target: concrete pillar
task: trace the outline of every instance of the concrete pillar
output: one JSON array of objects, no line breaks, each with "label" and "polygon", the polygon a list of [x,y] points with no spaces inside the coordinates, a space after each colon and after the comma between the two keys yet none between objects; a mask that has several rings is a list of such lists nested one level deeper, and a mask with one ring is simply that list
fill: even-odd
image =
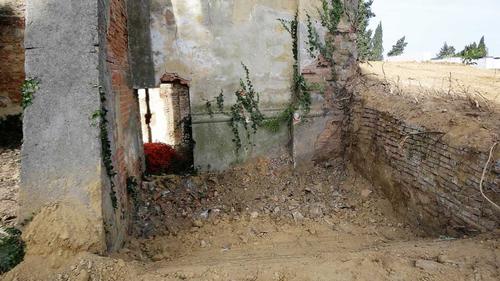
[{"label": "concrete pillar", "polygon": [[[79,251],[83,250],[99,253],[120,248],[126,234],[128,221],[127,178],[132,177],[140,178],[141,169],[142,147],[137,98],[134,94],[129,81],[127,22],[126,0],[44,0],[27,0],[26,10],[27,18],[25,42],[26,52],[26,77],[37,77],[40,81],[39,89],[34,95],[32,105],[28,107],[24,115],[24,142],[22,150],[21,194],[20,221],[35,217],[23,234],[28,243],[28,251],[45,254],[57,250]],[[99,126],[100,118],[92,121],[92,116],[106,110],[106,126]],[[108,158],[112,161],[105,164]]]}]

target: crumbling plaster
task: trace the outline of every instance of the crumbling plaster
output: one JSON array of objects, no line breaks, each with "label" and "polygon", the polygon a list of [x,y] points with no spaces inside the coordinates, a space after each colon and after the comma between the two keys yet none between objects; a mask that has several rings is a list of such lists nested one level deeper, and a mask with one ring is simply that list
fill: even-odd
[{"label": "crumbling plaster", "polygon": [[[165,73],[176,73],[189,81],[193,122],[193,135],[195,143],[195,166],[202,170],[222,170],[235,163],[241,162],[261,155],[272,156],[290,149],[290,134],[286,128],[276,134],[262,131],[254,138],[255,146],[248,146],[237,154],[234,150],[231,129],[228,125],[229,117],[219,113],[213,118],[209,116],[205,106],[206,100],[211,100],[224,90],[226,107],[232,105],[236,99],[233,94],[239,87],[239,79],[245,76],[241,63],[249,67],[254,85],[260,93],[260,109],[267,116],[273,116],[285,108],[291,99],[292,76],[293,72],[292,41],[290,34],[284,29],[278,19],[292,20],[298,10],[301,21],[305,19],[306,10],[316,17],[315,9],[321,4],[319,0],[310,1],[290,0],[277,1],[271,0],[211,0],[207,1],[193,0],[151,0],[151,37],[156,84],[160,84],[160,77]],[[301,46],[301,66],[310,64],[315,60],[308,56],[304,42],[306,29],[303,21],[299,39]],[[314,98],[321,103],[323,99],[318,96]]]}]

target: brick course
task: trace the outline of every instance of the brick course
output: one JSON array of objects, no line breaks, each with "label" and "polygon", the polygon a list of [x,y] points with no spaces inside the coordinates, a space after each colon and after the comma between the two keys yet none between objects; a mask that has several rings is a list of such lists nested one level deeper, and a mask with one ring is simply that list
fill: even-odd
[{"label": "brick course", "polygon": [[111,119],[117,124],[115,124],[117,129],[112,133],[115,150],[113,157],[117,174],[116,179],[116,190],[117,197],[125,208],[128,208],[127,191],[127,178],[134,177],[139,180],[142,173],[142,142],[140,122],[138,97],[131,85],[130,74],[126,0],[109,0],[110,15],[107,32],[107,58],[108,68],[110,72],[112,89],[111,98],[114,102],[109,103],[115,107],[109,112],[115,114]]},{"label": "brick course", "polygon": [[24,49],[24,31],[25,27],[24,12],[24,4],[20,1],[11,1],[5,6],[0,7],[0,60],[2,64],[0,68],[0,107],[9,107],[19,105],[21,100],[20,89],[25,78],[24,65],[25,58]]},{"label": "brick course", "polygon": [[[500,226],[500,218],[496,209],[481,196],[478,185],[490,151],[479,151],[470,147],[454,147],[443,141],[441,133],[427,133],[426,128],[409,124],[384,111],[364,106],[359,100],[351,117],[353,126],[351,158],[355,168],[381,188],[392,202],[396,210],[407,215],[410,221],[422,227],[429,232],[440,233],[471,233],[495,230]],[[497,203],[500,198],[500,172],[493,168],[487,174],[484,186],[487,195]],[[493,167],[500,165],[498,154],[493,159]]]}]

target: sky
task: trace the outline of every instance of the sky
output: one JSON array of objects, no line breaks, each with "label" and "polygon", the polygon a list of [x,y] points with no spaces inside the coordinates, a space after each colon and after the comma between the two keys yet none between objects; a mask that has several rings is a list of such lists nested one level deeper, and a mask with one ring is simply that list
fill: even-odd
[{"label": "sky", "polygon": [[500,56],[500,0],[375,0],[372,7],[376,17],[371,19],[370,28],[374,30],[380,21],[382,21],[384,36],[384,47],[386,54],[400,37],[406,36],[408,44],[405,56],[417,59],[425,59],[435,56],[443,45],[445,41],[450,45],[454,46],[459,52],[467,44],[480,41],[481,36],[485,35],[486,45],[489,50],[489,55]]}]

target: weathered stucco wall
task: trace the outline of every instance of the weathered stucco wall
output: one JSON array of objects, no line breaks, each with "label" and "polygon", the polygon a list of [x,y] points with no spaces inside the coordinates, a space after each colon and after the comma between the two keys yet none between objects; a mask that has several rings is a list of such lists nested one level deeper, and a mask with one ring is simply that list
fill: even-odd
[{"label": "weathered stucco wall", "polygon": [[297,1],[253,0],[200,1],[162,0],[152,0],[152,40],[157,84],[162,75],[167,72],[177,73],[182,77],[191,81],[190,86],[192,101],[197,113],[206,111],[203,107],[205,99],[211,99],[224,90],[229,98],[239,88],[239,80],[244,74],[241,63],[245,63],[251,71],[255,83],[259,90],[266,94],[262,96],[262,103],[267,107],[278,106],[288,101],[293,60],[291,54],[291,40],[289,35],[281,26],[277,19],[282,18],[291,19],[297,8]]},{"label": "weathered stucco wall", "polygon": [[[322,5],[320,0],[307,1],[295,0],[241,0],[209,1],[151,0],[151,26],[153,57],[157,84],[164,73],[176,73],[189,81],[193,119],[193,135],[195,143],[195,166],[203,170],[210,169],[221,170],[234,163],[245,161],[259,155],[274,156],[287,150],[291,151],[293,145],[294,155],[306,162],[311,162],[315,153],[310,145],[302,145],[313,142],[315,152],[330,144],[322,144],[320,139],[327,139],[322,132],[332,127],[332,112],[325,112],[324,108],[330,108],[334,105],[317,92],[313,96],[315,103],[311,115],[306,117],[311,122],[301,127],[296,127],[293,138],[286,127],[276,133],[272,133],[261,130],[254,139],[255,145],[244,146],[240,152],[236,153],[228,117],[223,114],[209,115],[205,106],[207,100],[213,100],[223,90],[225,94],[226,107],[232,105],[236,99],[233,94],[239,87],[239,79],[245,76],[241,63],[245,64],[249,67],[254,85],[260,94],[260,109],[267,116],[272,116],[284,109],[290,103],[294,60],[292,56],[292,40],[290,35],[282,26],[278,19],[292,20],[298,10],[301,23],[299,37],[301,70],[314,63],[314,59],[307,54],[307,46],[304,42],[307,38],[305,19],[306,12],[317,18],[316,9]],[[350,51],[351,45],[342,45],[344,39],[353,40],[344,34],[351,34],[352,30],[346,29],[336,35],[339,49]],[[345,68],[345,62],[352,53],[341,54],[341,68]],[[357,1],[346,1],[347,8],[357,7]],[[299,142],[289,142],[295,137]]]},{"label": "weathered stucco wall", "polygon": [[[92,252],[105,252],[102,200],[103,169],[100,145],[99,128],[91,125],[89,117],[100,107],[100,99],[95,85],[99,84],[98,58],[99,60],[97,17],[98,12],[97,1],[86,0],[74,1],[69,5],[57,0],[40,1],[36,0],[27,0],[26,5],[27,21],[25,42],[26,52],[26,73],[28,77],[38,77],[41,81],[40,88],[34,96],[33,104],[27,108],[24,114],[24,141],[22,151],[21,187],[20,196],[20,220],[28,219],[40,212],[42,208],[50,204],[58,204],[67,206],[56,210],[68,210],[73,213],[62,216],[69,219],[58,222],[62,227],[59,233],[77,233],[84,232],[93,233],[91,241],[86,241]],[[59,247],[65,248],[74,247],[78,249],[82,245],[70,245],[63,236],[55,236],[46,241],[42,238],[32,237],[31,241],[38,241],[40,245],[28,244],[28,250],[49,242],[52,248],[47,250],[57,251]],[[79,217],[81,220],[71,221],[71,217]],[[45,235],[41,232],[35,235]]]},{"label": "weathered stucco wall", "polygon": [[12,115],[21,113],[20,101],[21,101],[20,89],[25,77],[24,68],[24,30],[25,24],[24,15],[25,11],[24,0],[0,0],[0,60],[1,64],[0,71],[0,120],[7,115]]},{"label": "weathered stucco wall", "polygon": [[154,88],[155,86],[153,58],[151,43],[150,20],[151,0],[135,0],[131,1],[127,1],[127,21],[128,33],[129,57],[131,72],[131,81],[134,88]]},{"label": "weathered stucco wall", "polygon": [[[83,0],[68,2],[55,0],[42,1],[27,0],[26,55],[26,71],[28,76],[40,78],[40,88],[34,95],[33,104],[26,109],[24,116],[24,141],[22,150],[21,197],[20,221],[36,216],[26,233],[28,250],[41,254],[62,250],[77,251],[82,250],[100,253],[120,248],[127,233],[129,210],[127,194],[127,182],[133,176],[138,182],[142,173],[142,146],[137,97],[132,88],[128,55],[127,6],[125,0]],[[98,125],[99,119],[91,119],[97,112],[107,112],[107,133]],[[107,171],[105,163],[109,156],[113,167],[112,171]],[[102,138],[110,141],[110,151],[104,151],[105,143]],[[104,94],[106,101],[101,98],[100,91]],[[116,195],[116,205],[112,202]],[[109,176],[110,172],[117,175]]]},{"label": "weathered stucco wall", "polygon": [[269,115],[285,106],[290,98],[290,92],[293,60],[291,51],[292,43],[290,36],[282,27],[278,19],[282,18],[291,19],[297,9],[298,1],[282,0],[244,0],[208,1],[152,0],[151,27],[155,70],[157,83],[164,72],[176,73],[189,81],[193,119],[193,135],[195,143],[195,165],[202,169],[222,169],[235,162],[242,161],[251,156],[268,153],[285,147],[289,138],[286,130],[275,135],[263,132],[259,133],[257,147],[249,147],[238,155],[234,152],[233,135],[226,116],[222,115],[209,118],[205,106],[205,102],[214,98],[223,90],[226,98],[226,105],[231,105],[235,100],[233,93],[239,88],[239,79],[245,76],[241,63],[247,64],[251,72],[251,77],[257,90],[261,93],[261,110]]}]

